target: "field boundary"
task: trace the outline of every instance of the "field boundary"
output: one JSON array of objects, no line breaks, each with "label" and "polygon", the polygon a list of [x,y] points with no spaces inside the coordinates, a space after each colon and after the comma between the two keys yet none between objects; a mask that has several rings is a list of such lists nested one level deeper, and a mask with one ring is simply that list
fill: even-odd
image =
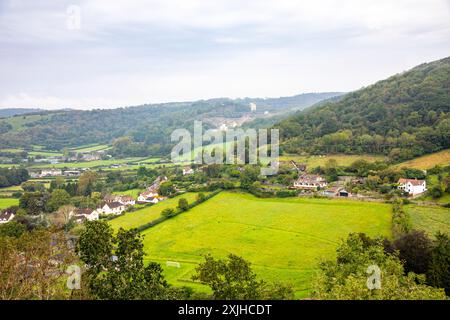
[{"label": "field boundary", "polygon": [[[185,211],[177,211],[174,215],[168,216],[162,216],[158,218],[136,228],[139,232],[141,232],[156,225],[174,217],[180,214]],[[219,189],[207,195],[202,199],[201,200],[199,199],[190,204],[189,205],[188,209],[186,211],[188,211],[193,208],[200,204],[205,202],[218,194],[223,190]]]}]

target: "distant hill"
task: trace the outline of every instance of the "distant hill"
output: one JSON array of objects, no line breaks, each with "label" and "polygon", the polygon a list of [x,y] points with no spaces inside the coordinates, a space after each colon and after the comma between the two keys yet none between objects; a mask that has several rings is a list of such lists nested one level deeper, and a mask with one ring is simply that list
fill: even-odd
[{"label": "distant hill", "polygon": [[7,108],[5,109],[0,109],[0,118],[8,117],[25,114],[38,112],[42,111],[42,109],[22,108]]},{"label": "distant hill", "polygon": [[[95,143],[108,144],[121,137],[129,137],[126,143],[127,147],[121,149],[123,154],[130,155],[169,154],[171,149],[170,133],[177,128],[191,129],[195,120],[202,120],[207,128],[217,127],[224,123],[234,123],[241,124],[260,117],[266,117],[265,111],[269,111],[271,115],[279,115],[310,106],[319,101],[340,94],[338,93],[312,93],[289,97],[266,99],[255,98],[235,99],[222,98],[187,102],[179,102],[145,105],[122,108],[84,111],[80,110],[66,110],[48,111],[26,115],[15,116],[0,120],[0,148],[11,147],[25,147],[35,145],[40,145],[50,150],[59,150],[63,148]],[[250,110],[250,101],[256,105],[256,110]]]},{"label": "distant hill", "polygon": [[357,91],[349,93],[332,101],[321,102],[280,122],[276,127],[280,129],[282,141],[282,149],[287,152],[331,153],[335,152],[385,154],[396,160],[402,160],[445,149],[450,147],[450,57],[444,59],[420,65],[410,70],[394,76]]}]

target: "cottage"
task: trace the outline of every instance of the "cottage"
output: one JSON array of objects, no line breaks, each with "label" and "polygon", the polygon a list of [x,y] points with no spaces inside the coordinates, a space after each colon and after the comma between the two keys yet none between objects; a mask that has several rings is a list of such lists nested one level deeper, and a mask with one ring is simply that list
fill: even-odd
[{"label": "cottage", "polygon": [[104,201],[109,203],[114,202],[118,202],[122,204],[127,206],[131,205],[135,205],[136,202],[134,198],[130,196],[124,195],[110,195],[104,197]]},{"label": "cottage", "polygon": [[62,170],[58,169],[45,169],[41,171],[40,177],[60,176],[62,175]]},{"label": "cottage", "polygon": [[424,180],[412,179],[408,179],[401,178],[398,182],[398,189],[403,191],[411,195],[417,195],[423,193],[427,190],[426,185],[426,181]]},{"label": "cottage", "polygon": [[80,171],[76,170],[65,170],[64,173],[64,175],[69,177],[70,176],[78,176],[82,173]]},{"label": "cottage", "polygon": [[110,215],[111,214],[118,215],[123,213],[124,210],[125,212],[126,207],[127,206],[119,202],[103,202],[97,210],[100,214]]},{"label": "cottage", "polygon": [[327,184],[326,180],[322,177],[318,175],[308,174],[303,174],[295,181],[293,187],[299,189],[310,189],[308,190],[314,189],[323,188],[327,186]]},{"label": "cottage", "polygon": [[6,210],[2,212],[0,212],[0,223],[6,223],[10,221],[14,218],[15,214],[11,211]]},{"label": "cottage", "polygon": [[72,217],[79,223],[87,220],[90,221],[98,220],[99,218],[99,214],[98,210],[94,210],[89,208],[85,208],[79,209],[78,208],[71,212],[69,216]]},{"label": "cottage", "polygon": [[183,175],[187,175],[194,174],[194,170],[190,167],[186,167],[184,168],[183,169]]}]

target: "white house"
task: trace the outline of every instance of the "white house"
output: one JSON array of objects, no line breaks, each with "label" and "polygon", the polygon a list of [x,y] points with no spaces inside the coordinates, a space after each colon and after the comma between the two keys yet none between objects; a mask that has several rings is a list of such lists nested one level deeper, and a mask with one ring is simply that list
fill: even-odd
[{"label": "white house", "polygon": [[424,180],[412,179],[408,179],[401,178],[398,182],[398,189],[408,193],[408,194],[413,195],[417,195],[422,193],[426,191],[427,190],[426,185],[426,181]]},{"label": "white house", "polygon": [[106,203],[102,203],[101,205],[97,210],[100,214],[104,214],[108,215],[113,214],[118,215],[122,213],[126,209],[126,205],[123,204],[119,202],[104,202]]},{"label": "white house", "polygon": [[307,174],[302,174],[293,184],[294,188],[303,189],[312,189],[323,188],[327,186],[327,184],[326,180],[322,177],[318,175]]},{"label": "white house", "polygon": [[141,193],[138,198],[138,202],[143,203],[157,203],[165,198],[159,196],[159,194],[155,192],[151,191],[147,191],[142,193]]},{"label": "white house", "polygon": [[190,167],[187,167],[183,168],[183,175],[187,175],[194,174],[194,169],[193,169]]},{"label": "white house", "polygon": [[85,220],[91,221],[98,220],[99,218],[99,212],[96,210],[91,209],[87,208],[83,208],[85,209],[76,209],[70,213],[70,217],[74,217],[77,222],[82,222]]},{"label": "white house", "polygon": [[15,214],[11,211],[7,211],[7,210],[3,212],[0,212],[0,223],[6,223],[10,221],[14,218]]},{"label": "white house", "polygon": [[40,177],[57,176],[61,176],[62,174],[62,170],[58,169],[45,169],[41,171]]}]

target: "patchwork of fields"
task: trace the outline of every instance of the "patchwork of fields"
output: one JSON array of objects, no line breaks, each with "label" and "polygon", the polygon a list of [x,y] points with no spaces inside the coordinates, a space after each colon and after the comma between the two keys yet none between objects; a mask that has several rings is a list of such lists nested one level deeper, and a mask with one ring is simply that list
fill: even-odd
[{"label": "patchwork of fields", "polygon": [[[223,192],[213,198],[189,211],[144,231],[144,244],[147,261],[158,261],[164,266],[167,280],[176,285],[187,285],[199,290],[207,290],[207,288],[190,280],[197,264],[203,261],[203,255],[210,253],[217,257],[224,257],[230,253],[239,255],[252,262],[255,271],[262,278],[269,281],[286,281],[293,283],[298,297],[306,296],[309,292],[311,277],[315,271],[319,259],[333,258],[337,244],[351,232],[364,232],[371,236],[390,236],[391,206],[383,203],[368,203],[345,200],[311,199],[292,198],[284,199],[260,199],[247,194]],[[172,199],[155,206],[144,209],[140,212],[130,213],[111,221],[114,228],[136,226],[159,215],[164,206],[173,206],[168,202],[176,199]],[[176,261],[182,263],[180,268],[166,266],[166,261]],[[153,212],[158,208],[158,213]]]}]

